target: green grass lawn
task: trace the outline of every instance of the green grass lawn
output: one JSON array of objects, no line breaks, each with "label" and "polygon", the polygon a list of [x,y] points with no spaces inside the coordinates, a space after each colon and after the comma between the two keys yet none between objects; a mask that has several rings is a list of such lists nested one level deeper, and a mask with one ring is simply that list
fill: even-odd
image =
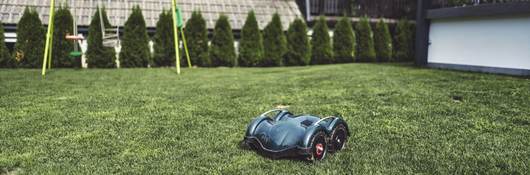
[{"label": "green grass lawn", "polygon": [[[50,71],[46,79],[42,79],[39,70],[0,70],[0,173],[59,174],[155,173],[198,174],[314,174],[400,174],[418,173],[437,174],[528,174],[530,161],[530,80],[526,78],[416,68],[398,64],[348,64],[340,65],[287,68],[245,68],[185,69],[179,77],[174,69],[58,70]],[[289,105],[292,112],[322,115],[342,114],[348,123],[352,134],[346,149],[315,164],[294,160],[272,160],[238,147],[247,125],[257,115],[278,105]]]}]

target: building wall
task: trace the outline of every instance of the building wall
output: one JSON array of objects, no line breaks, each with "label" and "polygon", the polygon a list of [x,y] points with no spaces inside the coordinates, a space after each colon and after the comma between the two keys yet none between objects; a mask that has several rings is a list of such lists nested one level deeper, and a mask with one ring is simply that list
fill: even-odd
[{"label": "building wall", "polygon": [[444,64],[465,65],[492,68],[502,68],[530,70],[530,14],[525,15],[494,17],[484,17],[462,18],[436,19],[431,21],[429,38],[428,61],[429,64]]}]

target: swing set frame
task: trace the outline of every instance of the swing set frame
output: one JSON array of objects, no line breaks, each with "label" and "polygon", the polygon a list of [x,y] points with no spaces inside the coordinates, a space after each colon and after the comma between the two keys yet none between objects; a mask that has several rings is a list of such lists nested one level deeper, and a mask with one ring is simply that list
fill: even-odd
[{"label": "swing set frame", "polygon": [[[175,54],[177,74],[181,73],[180,63],[179,36],[179,30],[183,40],[183,44],[185,52],[187,59],[189,69],[192,67],[188,49],[183,29],[184,27],[181,12],[177,5],[178,5],[177,0],[172,0],[172,7],[173,27],[175,46],[174,44],[176,56]],[[50,6],[48,26],[47,30],[45,46],[42,68],[42,75],[44,79],[47,69],[52,69],[53,38],[54,28],[55,6],[55,0],[50,0]],[[74,37],[73,35],[65,36],[65,39],[77,41],[83,39],[80,37]],[[74,15],[74,35],[77,35],[77,24]],[[105,32],[104,30],[101,32]],[[119,29],[118,34],[119,36]]]}]

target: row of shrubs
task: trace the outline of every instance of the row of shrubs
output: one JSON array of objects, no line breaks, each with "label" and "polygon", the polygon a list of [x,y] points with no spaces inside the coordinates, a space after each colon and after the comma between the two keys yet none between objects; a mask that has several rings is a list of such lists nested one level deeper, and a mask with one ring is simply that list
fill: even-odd
[{"label": "row of shrubs", "polygon": [[[336,24],[333,39],[329,34],[328,24],[325,18],[321,17],[314,25],[312,37],[307,36],[308,28],[305,22],[299,18],[293,21],[285,33],[279,14],[274,14],[270,23],[261,32],[255,15],[251,10],[242,29],[238,55],[234,43],[234,35],[227,16],[221,15],[216,23],[211,41],[209,40],[206,22],[200,12],[193,12],[192,17],[188,20],[184,29],[192,64],[197,66],[208,67],[225,66],[229,67],[238,66],[250,67],[291,66],[315,64],[325,64],[354,62],[397,61],[408,61],[413,57],[412,52],[413,33],[412,26],[405,20],[401,20],[395,28],[394,37],[392,37],[388,24],[381,20],[373,27],[365,16],[354,26],[348,18],[343,18]],[[175,55],[172,22],[172,15],[170,11],[163,11],[156,26],[156,32],[154,38],[154,54],[150,53],[149,44],[150,38],[147,33],[145,21],[140,6],[135,6],[124,26],[124,32],[121,38],[122,48],[119,57],[120,67],[166,67],[175,65]],[[13,55],[9,53],[3,39],[4,34],[0,35],[0,67],[19,67],[38,68],[42,63],[45,30],[35,10],[27,8],[18,24],[17,41]],[[55,16],[54,47],[52,64],[56,67],[77,67],[72,58],[67,55],[73,49],[73,43],[64,39],[65,35],[72,32],[73,17],[66,7],[60,7],[57,11]],[[99,16],[99,10],[93,16],[89,29],[87,57],[87,63],[90,68],[116,68],[116,54],[113,48],[103,47]],[[102,12],[105,26],[111,27],[104,8]],[[187,65],[184,55],[180,63]]]}]

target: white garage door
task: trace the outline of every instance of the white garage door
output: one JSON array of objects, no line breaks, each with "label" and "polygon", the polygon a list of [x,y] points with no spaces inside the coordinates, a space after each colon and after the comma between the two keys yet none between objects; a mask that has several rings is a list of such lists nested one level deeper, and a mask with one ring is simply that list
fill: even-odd
[{"label": "white garage door", "polygon": [[432,20],[430,30],[430,41],[428,61],[430,63],[452,64],[501,68],[522,69],[530,70],[530,15],[522,16],[489,17],[473,18]]}]

